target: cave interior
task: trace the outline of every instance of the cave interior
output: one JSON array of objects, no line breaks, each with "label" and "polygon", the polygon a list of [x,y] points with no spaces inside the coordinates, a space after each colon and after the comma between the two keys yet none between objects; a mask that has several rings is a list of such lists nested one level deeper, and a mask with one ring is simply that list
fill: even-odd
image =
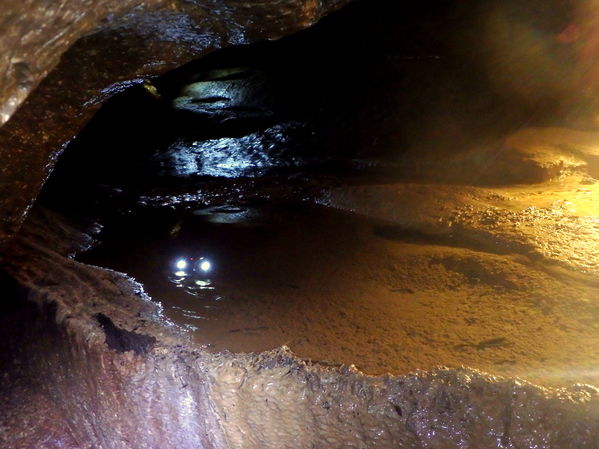
[{"label": "cave interior", "polygon": [[[0,436],[9,448],[351,447],[451,448],[592,447],[599,442],[599,377],[596,370],[599,330],[599,128],[593,56],[599,13],[582,2],[448,1],[405,2],[356,0],[299,31],[203,51],[163,70],[104,89],[94,101],[63,107],[78,125],[67,139],[57,130],[46,172],[17,231],[2,241],[0,276],[2,295]],[[36,122],[36,99],[53,90],[76,90],[77,57],[109,42],[101,25],[79,39],[6,124],[0,142],[6,149],[36,146],[26,135],[36,127],[52,135],[52,123]],[[288,365],[303,387],[315,392],[327,377],[339,395],[335,426],[307,406],[300,410],[287,378],[251,384],[280,414],[257,407],[243,387],[251,365],[255,378]],[[233,410],[226,383],[244,369],[243,381],[232,389],[247,399],[247,415]],[[343,414],[343,400],[368,410],[366,419]],[[482,419],[488,405],[516,418]],[[344,423],[359,422],[362,430],[340,438]],[[138,25],[110,26],[109,38]],[[417,399],[409,399],[420,383],[431,381]],[[385,396],[390,412],[374,407]],[[466,419],[468,406],[482,415]],[[309,401],[331,394],[325,387]],[[60,110],[61,96],[55,96],[51,107]],[[505,400],[508,390],[523,402]],[[445,430],[431,431],[434,421]],[[160,26],[170,27],[166,14]]]}]

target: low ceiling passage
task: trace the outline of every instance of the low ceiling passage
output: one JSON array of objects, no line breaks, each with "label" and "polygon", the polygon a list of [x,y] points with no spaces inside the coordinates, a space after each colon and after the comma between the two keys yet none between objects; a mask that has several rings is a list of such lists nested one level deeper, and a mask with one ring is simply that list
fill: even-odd
[{"label": "low ceiling passage", "polygon": [[[462,182],[464,174],[477,184],[530,181],[530,173],[499,176],[493,168],[496,151],[488,148],[497,145],[505,135],[523,126],[562,124],[579,113],[582,100],[575,87],[576,67],[568,62],[576,56],[575,47],[559,43],[558,31],[569,23],[567,15],[547,16],[510,4],[500,8],[491,1],[477,7],[438,1],[406,6],[387,1],[354,3],[309,29],[283,39],[217,51],[166,74],[137,85],[111,98],[67,148],[46,191],[59,188],[61,201],[72,194],[74,184],[83,196],[100,186],[143,193],[144,189],[215,179],[297,175],[303,173],[352,176],[364,173],[380,177],[411,179],[426,176],[439,181]],[[518,34],[492,34],[495,26],[509,24],[536,41],[522,40]],[[451,156],[456,161],[453,174],[438,162]],[[586,108],[587,121],[592,121],[593,110]],[[471,176],[473,162],[478,180]],[[517,87],[509,80],[520,79]],[[464,159],[464,168],[457,166]]]}]

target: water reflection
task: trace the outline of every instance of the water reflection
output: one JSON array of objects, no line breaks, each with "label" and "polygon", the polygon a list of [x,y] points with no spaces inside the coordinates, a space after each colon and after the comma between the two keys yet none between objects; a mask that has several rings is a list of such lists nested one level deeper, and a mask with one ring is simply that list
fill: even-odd
[{"label": "water reflection", "polygon": [[[392,227],[387,223],[317,207],[297,205],[230,205],[171,213],[163,209],[129,216],[105,227],[102,243],[78,259],[127,273],[142,283],[151,297],[161,302],[168,317],[188,330],[197,344],[215,351],[253,352],[267,350],[286,344],[303,357],[322,361],[355,363],[369,374],[399,373],[443,364],[451,366],[467,365],[499,375],[519,376],[556,386],[563,379],[597,384],[597,379],[580,372],[595,363],[599,338],[597,288],[540,261],[530,262],[527,256],[500,252],[494,237],[463,238],[459,234],[447,239]],[[543,215],[537,214],[525,223],[545,228]],[[522,193],[522,203],[531,197]]]},{"label": "water reflection", "polygon": [[214,285],[208,275],[213,269],[213,262],[207,258],[203,257],[179,257],[174,263],[174,270],[169,273],[169,278],[170,282],[187,293],[193,296],[200,297],[203,299],[218,300],[222,298],[216,293]]},{"label": "water reflection", "polygon": [[[262,175],[273,169],[296,168],[327,158],[318,153],[313,153],[304,149],[300,155],[293,142],[310,135],[304,122],[290,121],[277,124],[265,129],[239,137],[224,137],[201,140],[190,138],[180,138],[175,140],[166,151],[157,156],[157,162],[161,164],[158,169],[162,175],[181,177],[203,176],[233,178],[242,176],[253,177]],[[306,143],[305,147],[313,148]]]}]

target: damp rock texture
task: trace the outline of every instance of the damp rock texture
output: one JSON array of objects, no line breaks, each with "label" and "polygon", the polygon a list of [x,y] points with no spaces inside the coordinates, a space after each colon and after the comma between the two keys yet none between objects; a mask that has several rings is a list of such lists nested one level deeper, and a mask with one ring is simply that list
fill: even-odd
[{"label": "damp rock texture", "polygon": [[102,101],[127,87],[183,64],[208,52],[233,45],[242,45],[265,39],[275,39],[307,27],[326,14],[342,6],[346,0],[331,0],[320,2],[297,0],[282,0],[257,2],[225,1],[185,1],[163,2],[159,0],[118,2],[107,0],[85,3],[68,1],[52,2],[4,2],[0,22],[0,124],[0,156],[2,163],[0,174],[0,239],[4,239],[17,228],[53,166],[64,145],[80,130]]},{"label": "damp rock texture", "polygon": [[[510,379],[501,379],[469,369],[438,369],[406,375],[367,377],[351,366],[326,367],[301,361],[285,348],[259,354],[212,354],[193,348],[185,334],[163,318],[160,308],[145,297],[139,285],[122,274],[81,264],[64,256],[69,246],[60,243],[61,235],[70,234],[71,241],[87,242],[76,226],[51,216],[60,225],[47,228],[48,212],[34,211],[17,239],[8,248],[12,262],[4,264],[13,287],[7,290],[14,300],[1,329],[11,338],[2,338],[3,359],[9,376],[36,379],[36,385],[23,391],[24,397],[38,397],[38,405],[30,413],[57,418],[52,425],[25,432],[16,425],[9,428],[5,423],[15,422],[8,409],[0,410],[2,447],[12,448],[30,444],[34,447],[163,448],[400,448],[413,449],[436,448],[595,448],[599,443],[599,390],[585,385],[553,390]],[[25,318],[31,324],[25,329],[18,324]],[[58,432],[56,422],[63,423]]]},{"label": "damp rock texture", "polygon": [[[426,371],[402,371],[396,375],[368,376],[351,365],[303,360],[285,346],[260,353],[211,352],[193,340],[189,332],[170,321],[136,281],[125,274],[75,261],[72,256],[93,243],[94,225],[70,220],[39,205],[31,206],[65,144],[77,134],[99,105],[116,93],[216,49],[278,37],[305,28],[346,1],[281,0],[280,1],[181,1],[72,4],[64,1],[36,8],[37,2],[9,3],[0,23],[7,38],[0,41],[5,78],[0,79],[0,110],[6,123],[0,128],[0,240],[3,244],[0,259],[0,373],[0,448],[252,448],[399,448],[409,449],[498,448],[599,448],[599,391],[594,385],[595,344],[581,344],[581,329],[594,337],[597,323],[594,301],[599,271],[597,227],[597,134],[557,129],[526,129],[495,146],[426,158],[408,152],[395,166],[400,174],[413,174],[423,182],[330,183],[306,189],[299,176],[275,186],[261,179],[231,181],[224,190],[204,184],[198,193],[149,195],[147,204],[194,203],[221,205],[231,198],[298,197],[300,186],[321,204],[387,220],[383,235],[416,247],[424,237],[435,245],[468,250],[469,258],[434,256],[440,269],[461,274],[462,285],[492,284],[489,309],[498,314],[496,297],[502,286],[528,282],[514,266],[525,263],[541,273],[537,279],[547,289],[547,278],[556,277],[564,284],[585,283],[580,295],[565,298],[586,315],[558,332],[579,333],[575,348],[557,349],[589,355],[590,366],[576,366],[566,357],[567,382],[554,389],[522,381],[506,368],[499,377],[470,368],[425,366]],[[516,346],[504,336],[490,336],[455,345],[454,350],[477,355],[506,350],[535,359],[529,339],[521,338]],[[542,296],[526,304],[536,314],[570,316],[569,302],[558,307]],[[548,318],[539,340],[555,343]],[[268,144],[268,139],[250,135],[245,137]],[[514,259],[514,264],[501,263],[504,255]],[[200,91],[198,99],[215,100]],[[572,384],[572,378],[592,385]]]},{"label": "damp rock texture", "polygon": [[[555,267],[560,266],[582,275],[589,275],[592,283],[596,283],[596,277],[599,272],[597,221],[598,211],[594,197],[597,191],[596,170],[598,133],[559,128],[523,128],[486,152],[477,152],[441,158],[429,165],[425,163],[420,168],[428,178],[444,179],[439,172],[439,166],[452,167],[461,164],[466,166],[451,176],[461,173],[462,181],[459,186],[452,184],[390,183],[373,186],[361,186],[334,188],[324,192],[318,201],[322,204],[394,222],[403,228],[464,241],[494,253],[522,253],[536,260],[545,260]],[[493,172],[486,180],[509,179],[517,173],[517,184],[508,183],[492,186],[484,186],[485,173],[481,166]]]},{"label": "damp rock texture", "polygon": [[30,92],[58,62],[62,53],[78,38],[110,14],[121,14],[125,11],[138,7],[145,8],[158,5],[161,1],[151,1],[147,2],[135,0],[122,2],[107,0],[84,4],[70,0],[54,2],[32,1],[21,2],[9,0],[2,5],[3,13],[0,19],[0,29],[2,29],[0,68],[2,75],[0,79],[0,126],[6,122]]}]

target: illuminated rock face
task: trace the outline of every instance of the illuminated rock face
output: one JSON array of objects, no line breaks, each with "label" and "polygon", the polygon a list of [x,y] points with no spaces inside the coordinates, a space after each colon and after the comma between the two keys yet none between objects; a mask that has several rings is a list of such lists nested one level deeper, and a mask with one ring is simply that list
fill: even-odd
[{"label": "illuminated rock face", "polygon": [[[132,0],[124,1],[100,0],[84,5],[74,1],[66,0],[46,4],[42,2],[21,2],[9,0],[3,6],[3,15],[0,22],[2,33],[0,71],[4,76],[0,80],[0,125],[6,122],[19,105],[57,63],[61,55],[79,38],[89,32],[108,27],[119,27],[124,31],[128,29],[148,38],[160,28],[164,39],[188,47],[181,52],[191,49],[203,51],[207,46],[220,47],[232,44],[245,44],[257,38],[276,38],[307,26],[335,7],[342,5],[343,1],[331,1],[318,4],[308,1],[272,1],[255,4],[221,1],[167,2],[163,0]],[[118,19],[124,16],[127,23],[135,16],[138,27],[128,25]]]},{"label": "illuminated rock face", "polygon": [[3,3],[3,13],[0,19],[0,29],[2,29],[0,68],[2,75],[0,79],[0,126],[6,122],[30,92],[57,63],[62,53],[80,37],[92,29],[109,15],[119,15],[135,7],[140,7],[146,9],[158,6],[161,1],[126,1],[122,2],[101,0],[87,5],[82,5],[74,1],[65,0],[50,3],[9,1]]},{"label": "illuminated rock face", "polygon": [[[228,46],[246,44],[263,39],[275,39],[302,29],[314,23],[325,14],[343,5],[346,0],[333,0],[322,2],[291,0],[265,2],[191,1],[163,2],[159,0],[118,2],[108,0],[95,2],[91,5],[68,1],[45,3],[11,1],[4,5],[0,26],[2,33],[0,51],[0,124],[12,117],[0,130],[0,157],[2,164],[0,179],[0,209],[2,216],[0,239],[10,235],[19,225],[27,208],[40,189],[63,145],[76,135],[100,103],[118,91],[187,62],[207,52]],[[14,115],[16,108],[37,85],[37,89]],[[48,77],[44,78],[60,59],[59,63]]]}]

